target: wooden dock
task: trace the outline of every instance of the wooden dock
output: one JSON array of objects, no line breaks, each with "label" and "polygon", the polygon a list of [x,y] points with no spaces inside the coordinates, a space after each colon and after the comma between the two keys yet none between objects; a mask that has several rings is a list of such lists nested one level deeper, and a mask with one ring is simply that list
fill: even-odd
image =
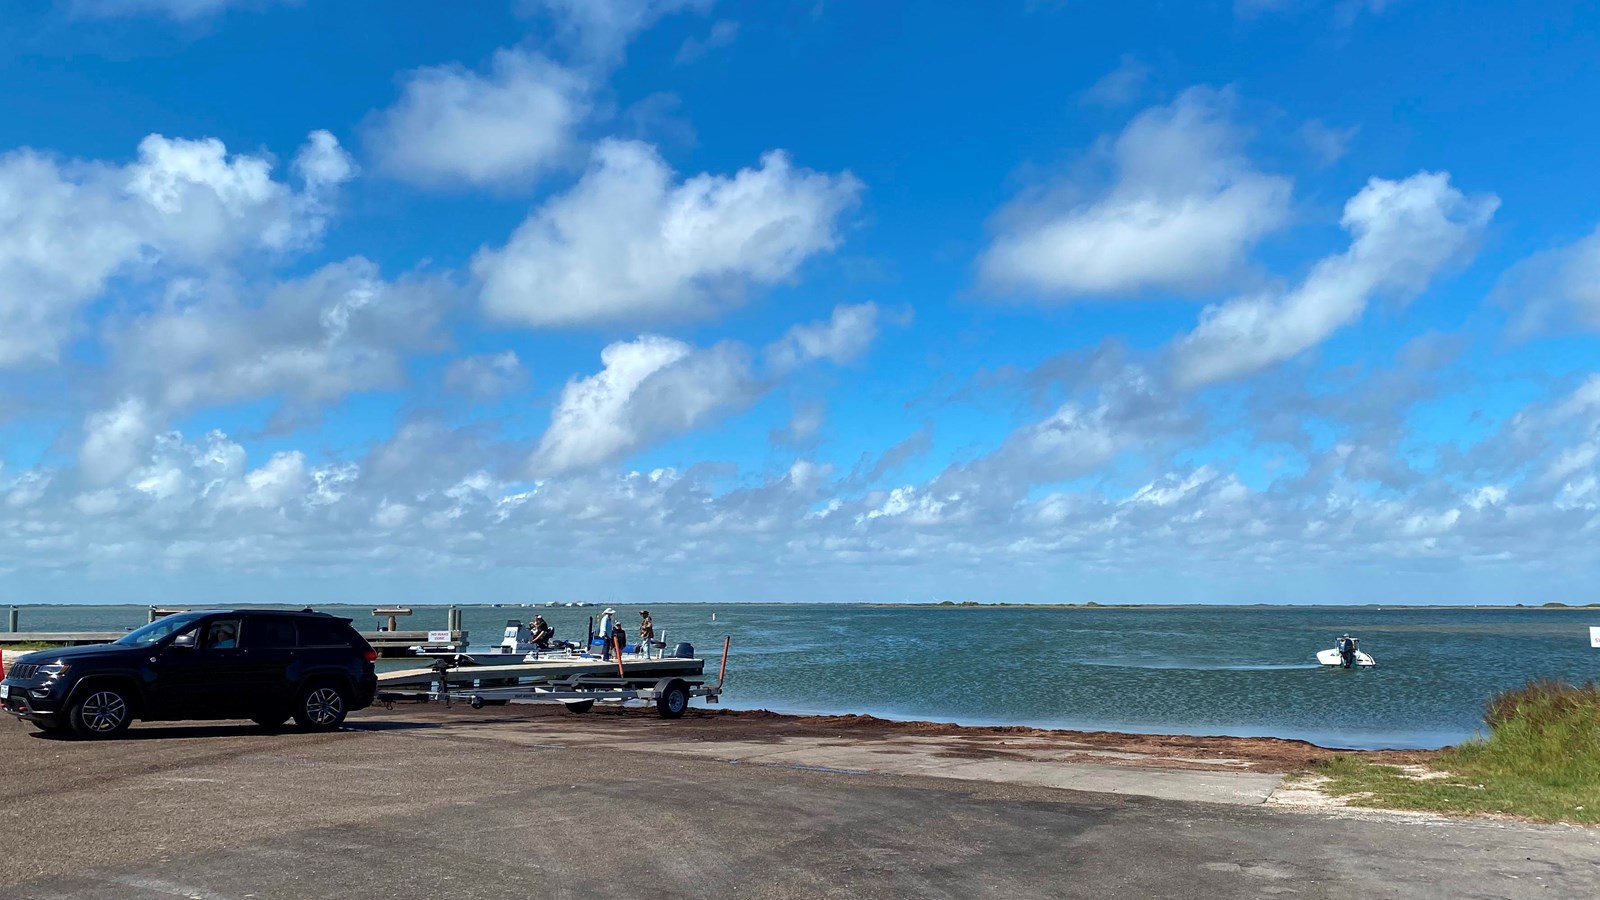
[{"label": "wooden dock", "polygon": [[[126,632],[0,632],[0,648],[37,643],[76,646],[109,643],[122,637]],[[428,643],[429,631],[417,630],[413,631],[383,631],[361,632],[362,636],[385,658],[411,657],[409,647]],[[466,645],[468,632],[463,630],[451,631],[450,644],[458,647]]]}]

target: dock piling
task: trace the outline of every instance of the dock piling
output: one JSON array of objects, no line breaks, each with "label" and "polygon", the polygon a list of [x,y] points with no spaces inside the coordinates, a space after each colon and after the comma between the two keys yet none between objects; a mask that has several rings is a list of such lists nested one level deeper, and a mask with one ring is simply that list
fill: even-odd
[{"label": "dock piling", "polygon": [[7,631],[15,633],[19,631],[19,608],[13,605],[9,608],[8,617],[8,624]]}]

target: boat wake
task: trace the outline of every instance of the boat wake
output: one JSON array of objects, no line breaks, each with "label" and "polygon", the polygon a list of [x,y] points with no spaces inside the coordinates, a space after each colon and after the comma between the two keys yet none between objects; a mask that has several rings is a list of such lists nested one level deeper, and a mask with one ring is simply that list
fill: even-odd
[{"label": "boat wake", "polygon": [[1182,660],[1155,661],[1103,659],[1101,660],[1072,660],[1075,664],[1101,667],[1158,670],[1237,671],[1268,671],[1313,670],[1320,668],[1318,664],[1302,664],[1210,663],[1198,661]]}]

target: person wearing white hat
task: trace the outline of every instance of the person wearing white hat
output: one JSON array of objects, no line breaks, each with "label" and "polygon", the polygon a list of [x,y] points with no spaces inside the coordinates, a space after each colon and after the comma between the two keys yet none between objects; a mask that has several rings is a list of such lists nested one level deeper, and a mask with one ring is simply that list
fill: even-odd
[{"label": "person wearing white hat", "polygon": [[[606,642],[610,641],[613,628],[615,621],[616,609],[608,607],[603,610],[599,624],[594,634],[594,636],[599,638]],[[607,653],[606,658],[610,658]]]}]

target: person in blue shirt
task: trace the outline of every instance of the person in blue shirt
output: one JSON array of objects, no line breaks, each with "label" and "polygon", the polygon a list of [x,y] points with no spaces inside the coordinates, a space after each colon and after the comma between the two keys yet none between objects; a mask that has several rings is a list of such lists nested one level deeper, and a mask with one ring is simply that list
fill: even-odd
[{"label": "person in blue shirt", "polygon": [[219,622],[212,625],[208,642],[211,649],[227,649],[236,648],[237,642],[236,624],[232,622]]}]

